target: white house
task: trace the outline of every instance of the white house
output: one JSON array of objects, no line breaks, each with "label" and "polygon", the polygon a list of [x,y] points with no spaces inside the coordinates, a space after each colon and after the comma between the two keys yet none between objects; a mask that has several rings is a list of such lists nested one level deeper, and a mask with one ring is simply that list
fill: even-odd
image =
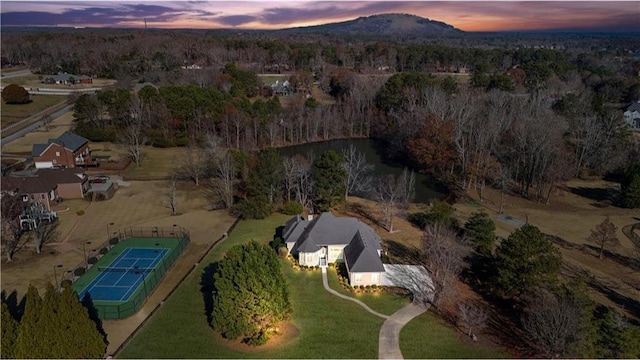
[{"label": "white house", "polygon": [[351,285],[380,285],[385,271],[380,257],[381,251],[380,238],[372,228],[355,218],[347,217],[336,217],[329,212],[325,212],[313,219],[305,220],[299,216],[295,216],[287,222],[283,231],[283,238],[287,247],[292,255],[297,258],[301,265],[312,266],[325,266],[329,263],[336,262],[345,262]]},{"label": "white house", "polygon": [[625,108],[624,115],[624,119],[625,123],[629,124],[633,128],[640,129],[640,102],[636,102],[631,104]]}]

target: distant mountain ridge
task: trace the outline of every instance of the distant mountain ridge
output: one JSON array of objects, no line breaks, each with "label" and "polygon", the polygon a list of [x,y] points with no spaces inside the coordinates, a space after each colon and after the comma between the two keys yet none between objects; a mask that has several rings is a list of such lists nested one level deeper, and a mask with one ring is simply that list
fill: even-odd
[{"label": "distant mountain ridge", "polygon": [[382,35],[386,36],[403,35],[452,35],[464,33],[463,31],[443,22],[436,21],[414,15],[392,13],[394,14],[382,14],[363,17],[347,21],[313,26],[290,28],[279,30],[279,32],[314,33],[320,33],[336,35],[356,34],[361,35]]}]

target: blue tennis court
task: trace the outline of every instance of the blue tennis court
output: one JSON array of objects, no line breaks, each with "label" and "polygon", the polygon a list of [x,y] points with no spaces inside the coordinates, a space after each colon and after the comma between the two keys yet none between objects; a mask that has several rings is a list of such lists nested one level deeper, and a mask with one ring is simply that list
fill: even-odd
[{"label": "blue tennis court", "polygon": [[87,292],[90,294],[91,299],[95,300],[106,301],[123,302],[128,300],[144,282],[146,277],[154,273],[156,265],[158,265],[170,249],[165,248],[127,248],[105,268],[99,268],[100,274],[78,295],[81,300]]}]

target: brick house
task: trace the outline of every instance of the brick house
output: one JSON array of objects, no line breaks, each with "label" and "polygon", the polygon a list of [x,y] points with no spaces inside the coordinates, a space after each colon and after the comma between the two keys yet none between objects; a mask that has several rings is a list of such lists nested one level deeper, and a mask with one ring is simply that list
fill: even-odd
[{"label": "brick house", "polygon": [[49,139],[48,144],[34,144],[32,150],[32,154],[35,165],[37,169],[47,168],[62,167],[72,168],[78,166],[87,165],[93,163],[89,146],[89,141],[85,138],[69,131],[67,131],[55,139]]},{"label": "brick house", "polygon": [[58,169],[40,169],[34,175],[21,177],[11,176],[2,177],[1,191],[14,195],[21,196],[25,205],[35,203],[41,203],[47,211],[51,211],[53,205],[63,199],[82,198],[88,188],[88,179],[81,168],[62,168]]},{"label": "brick house", "polygon": [[56,190],[55,190],[57,198],[66,199],[82,198],[88,189],[88,177],[84,175],[84,170],[81,168],[61,168],[57,169],[39,169],[35,175],[40,178],[46,181],[57,185]]},{"label": "brick house", "polygon": [[27,204],[37,203],[42,204],[47,211],[51,211],[53,205],[54,205],[57,198],[56,193],[57,184],[52,184],[44,179],[38,177],[30,176],[28,177],[3,177],[2,179],[1,188],[3,192],[7,192],[13,196],[19,195],[25,204],[25,208]]}]

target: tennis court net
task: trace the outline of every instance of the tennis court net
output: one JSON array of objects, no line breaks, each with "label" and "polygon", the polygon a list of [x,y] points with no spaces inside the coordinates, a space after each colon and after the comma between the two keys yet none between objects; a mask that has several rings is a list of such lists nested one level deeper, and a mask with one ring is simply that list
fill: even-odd
[{"label": "tennis court net", "polygon": [[129,267],[131,268],[123,267],[107,267],[99,266],[98,269],[99,272],[107,272],[128,273],[147,273],[152,271],[156,269],[155,268],[151,268]]}]

